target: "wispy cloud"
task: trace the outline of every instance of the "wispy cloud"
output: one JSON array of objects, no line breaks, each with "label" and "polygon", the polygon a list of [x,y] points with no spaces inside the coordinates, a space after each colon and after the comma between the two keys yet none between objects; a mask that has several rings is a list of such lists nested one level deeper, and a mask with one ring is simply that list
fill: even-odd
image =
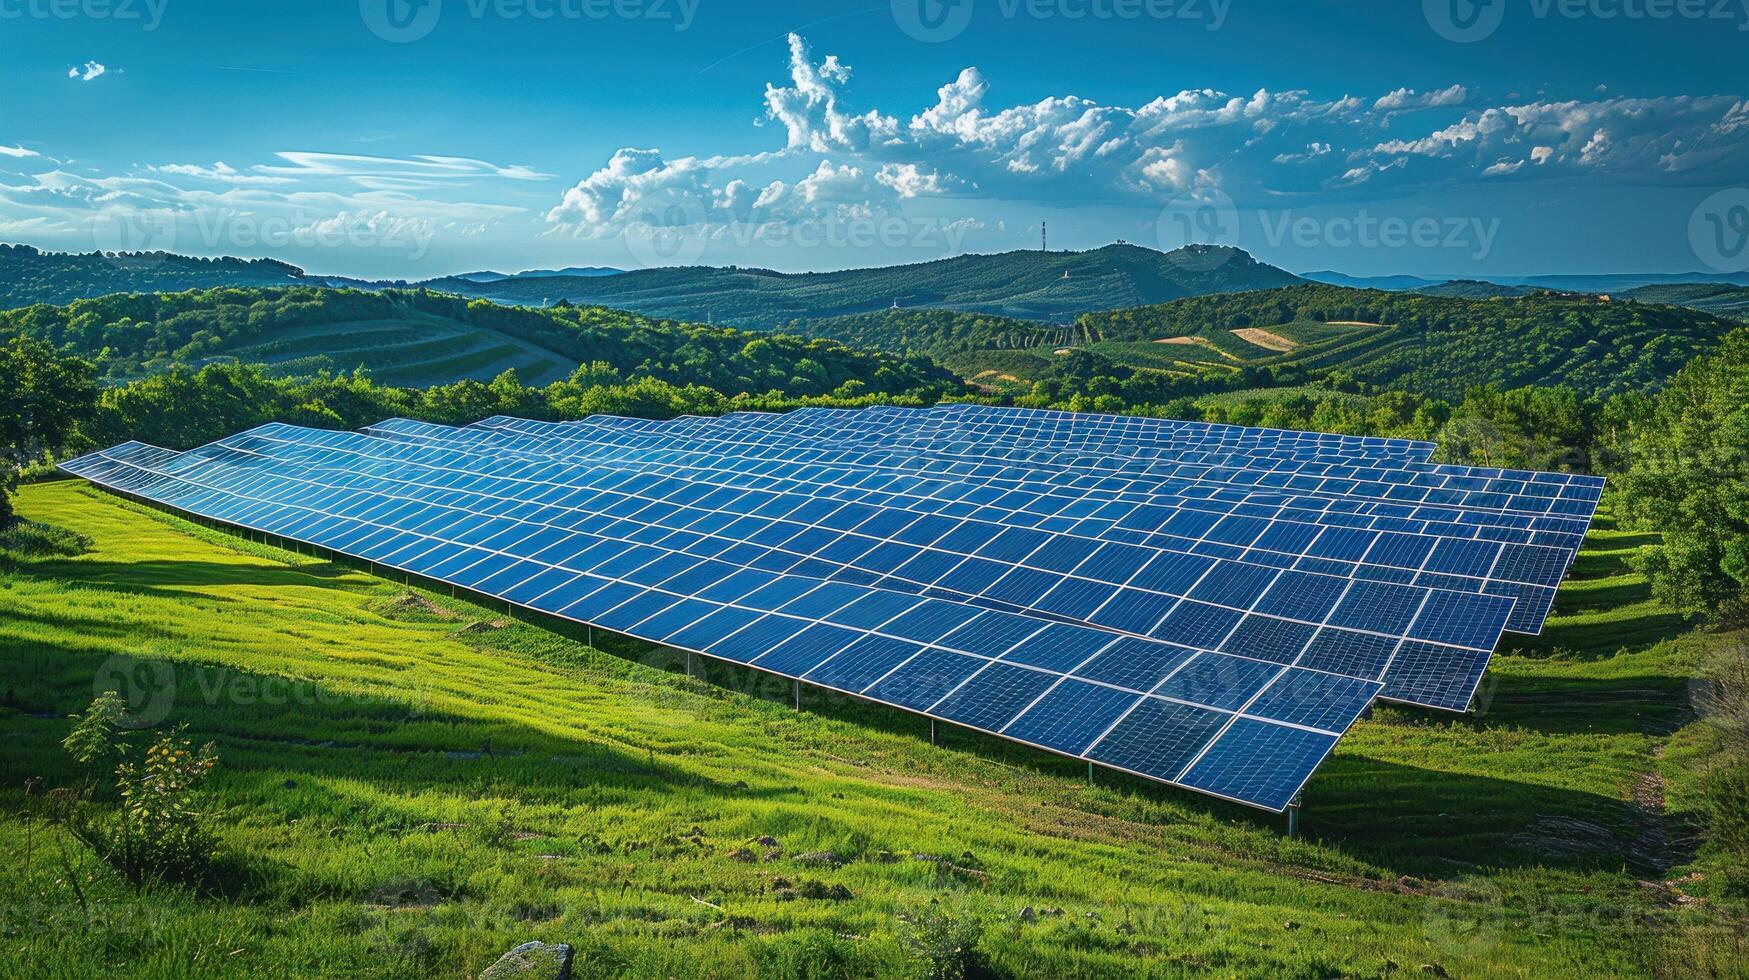
[{"label": "wispy cloud", "polygon": [[[416,261],[439,237],[471,238],[516,215],[532,222],[528,209],[476,198],[473,184],[546,179],[531,168],[453,156],[425,155],[402,159],[308,152],[277,153],[275,162],[237,168],[223,161],[210,164],[170,163],[143,167],[124,174],[81,173],[60,165],[20,178],[0,174],[0,228],[42,236],[66,248],[118,250],[159,249],[205,254],[293,251],[322,246],[392,250]],[[19,149],[7,156],[35,155]]]},{"label": "wispy cloud", "polygon": [[0,157],[21,158],[31,158],[40,155],[35,151],[17,146],[12,146],[0,145]]},{"label": "wispy cloud", "polygon": [[92,81],[109,73],[109,69],[104,65],[95,61],[88,61],[82,66],[76,66],[69,69],[68,74],[69,78],[87,82]]}]

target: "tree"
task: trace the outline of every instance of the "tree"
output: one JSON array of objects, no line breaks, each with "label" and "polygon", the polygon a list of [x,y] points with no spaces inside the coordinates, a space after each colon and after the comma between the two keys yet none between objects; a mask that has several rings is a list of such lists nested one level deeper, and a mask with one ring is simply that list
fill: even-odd
[{"label": "tree", "polygon": [[10,497],[22,469],[42,462],[75,446],[82,423],[91,416],[96,396],[92,365],[82,359],[59,356],[47,343],[16,337],[0,348],[0,527],[12,523]]},{"label": "tree", "polygon": [[[1718,611],[1739,607],[1749,582],[1749,405],[1749,328],[1730,333],[1715,353],[1699,357],[1681,370],[1658,397],[1649,417],[1635,426],[1623,497],[1630,514],[1663,532],[1663,543],[1649,554],[1644,564],[1658,598],[1687,611]],[[1632,405],[1620,409],[1632,415]]]}]

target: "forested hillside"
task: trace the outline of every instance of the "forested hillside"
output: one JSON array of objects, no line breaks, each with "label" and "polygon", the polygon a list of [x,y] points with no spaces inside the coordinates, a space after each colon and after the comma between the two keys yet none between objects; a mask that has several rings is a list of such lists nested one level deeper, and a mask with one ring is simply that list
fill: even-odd
[{"label": "forested hillside", "polygon": [[495,377],[507,368],[534,384],[567,377],[578,365],[603,364],[626,377],[650,377],[678,385],[703,385],[721,392],[805,396],[830,394],[853,380],[862,391],[901,393],[923,388],[944,392],[958,387],[950,374],[925,359],[853,350],[835,342],[680,323],[597,307],[517,308],[419,290],[362,291],[293,287],[284,289],[214,289],[165,294],[115,295],[59,307],[43,306],[0,312],[0,340],[15,335],[45,341],[63,352],[93,359],[102,377],[115,381],[216,361],[267,363],[272,373],[295,377],[368,366],[382,380],[419,387]]},{"label": "forested hillside", "polygon": [[220,286],[257,286],[293,284],[301,279],[303,271],[286,263],[268,259],[250,260],[231,258],[203,259],[158,252],[124,253],[57,253],[41,251],[31,246],[0,244],[0,310],[40,303],[65,304],[75,300],[117,293],[182,290]]},{"label": "forested hillside", "polygon": [[792,321],[780,328],[785,332],[840,341],[849,345],[899,352],[921,352],[939,356],[963,351],[985,349],[1020,349],[1061,345],[1075,336],[1074,326],[985,314],[937,309],[892,309],[846,316]]},{"label": "forested hillside", "polygon": [[1384,385],[1432,396],[1455,396],[1471,385],[1561,384],[1589,393],[1608,393],[1657,386],[1695,355],[1713,347],[1735,324],[1702,311],[1557,292],[1474,300],[1311,284],[1242,294],[1188,298],[1164,304],[1086,315],[1077,322],[1084,332],[1107,344],[1168,344],[1192,355],[1187,360],[1214,366],[1291,367],[1304,371],[1340,369],[1364,384]]},{"label": "forested hillside", "polygon": [[668,317],[758,327],[900,307],[953,309],[1026,319],[1068,319],[1082,312],[1154,303],[1185,296],[1280,286],[1300,281],[1288,272],[1260,263],[1239,249],[1194,245],[1168,253],[1122,243],[1084,252],[1017,251],[992,255],[966,255],[919,264],[821,273],[789,274],[760,269],[692,267],[647,269],[603,277],[535,277],[483,283],[457,279],[434,280],[424,286],[515,303],[539,305],[562,298]]},{"label": "forested hillside", "polygon": [[1416,288],[1410,291],[1424,295],[1473,299],[1484,299],[1504,296],[1509,297],[1527,295],[1536,291],[1533,287],[1504,285],[1478,280],[1452,280],[1431,286]]},{"label": "forested hillside", "polygon": [[1749,287],[1729,284],[1707,283],[1689,283],[1691,284],[1657,285],[1641,287],[1624,294],[1628,298],[1641,302],[1683,306],[1701,310],[1723,317],[1749,321]]}]

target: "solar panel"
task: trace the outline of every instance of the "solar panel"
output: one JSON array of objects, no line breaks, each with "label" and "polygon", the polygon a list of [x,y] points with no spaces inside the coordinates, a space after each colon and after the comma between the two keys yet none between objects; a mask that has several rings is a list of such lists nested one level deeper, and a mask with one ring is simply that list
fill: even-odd
[{"label": "solar panel", "polygon": [[[799,456],[818,457],[822,441],[815,438],[807,449],[786,452],[770,439],[762,440],[754,459],[704,454],[691,474],[803,477],[841,490],[854,486],[885,502],[891,493],[908,499],[906,506],[929,508],[928,496],[960,493],[973,484],[1007,490],[1006,499],[1021,501],[1005,513],[1002,499],[978,499],[982,516],[1009,523],[1060,528],[1073,525],[1075,532],[1111,540],[1384,581],[1429,583],[1444,588],[1518,598],[1509,629],[1539,633],[1558,583],[1582,540],[1583,522],[1568,522],[1567,534],[1535,529],[1524,518],[1460,523],[1462,512],[1423,513],[1416,519],[1330,508],[1311,498],[1281,498],[1266,504],[1264,494],[1250,493],[1242,501],[1157,492],[1117,491],[1080,484],[1064,486],[1036,476],[989,478],[959,470],[946,481],[899,474],[872,486],[861,471],[882,471],[892,451],[854,454],[829,471],[808,473],[791,464]],[[515,451],[602,460],[601,442],[567,438],[555,432]],[[454,440],[455,429],[435,433],[420,423],[387,423],[367,431],[407,438]],[[659,448],[636,453],[612,452],[616,464],[657,462],[672,472],[679,459]],[[1111,504],[1094,512],[1087,506],[1097,499]],[[1439,536],[1464,540],[1439,543]]]},{"label": "solar panel", "polygon": [[354,434],[271,424],[182,454],[131,442],[63,464],[73,475],[183,511],[323,547],[583,623],[822,686],[1124,771],[1275,811],[1286,807],[1347,728],[1378,696],[1457,711],[1467,707],[1502,630],[1539,628],[1601,490],[1594,479],[1430,464],[1430,443],[976,406],[823,410],[656,421],[602,417],[558,424],[496,417],[462,429],[394,419]]}]

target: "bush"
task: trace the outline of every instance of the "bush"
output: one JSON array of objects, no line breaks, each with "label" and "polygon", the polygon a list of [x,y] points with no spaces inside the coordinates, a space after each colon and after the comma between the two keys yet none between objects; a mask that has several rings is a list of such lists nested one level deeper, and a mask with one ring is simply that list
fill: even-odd
[{"label": "bush", "polygon": [[965,980],[992,975],[977,947],[984,933],[983,923],[974,916],[954,914],[932,903],[928,909],[909,920],[912,928],[907,940],[908,947],[922,961],[931,980]]},{"label": "bush", "polygon": [[217,762],[211,742],[197,750],[181,729],[157,737],[146,749],[140,764],[127,760],[133,749],[121,732],[126,719],[126,704],[115,692],[106,692],[93,701],[84,714],[72,717],[76,725],[62,744],[81,765],[102,767],[119,758],[112,775],[120,806],[116,813],[101,813],[91,801],[98,787],[95,781],[74,797],[59,819],[73,837],[83,843],[136,887],[158,882],[193,885],[205,883],[213,871],[217,843],[198,807],[198,790]]},{"label": "bush", "polygon": [[0,554],[17,557],[32,557],[71,556],[81,554],[90,549],[91,541],[87,536],[62,527],[24,520],[18,520],[0,530]]}]

